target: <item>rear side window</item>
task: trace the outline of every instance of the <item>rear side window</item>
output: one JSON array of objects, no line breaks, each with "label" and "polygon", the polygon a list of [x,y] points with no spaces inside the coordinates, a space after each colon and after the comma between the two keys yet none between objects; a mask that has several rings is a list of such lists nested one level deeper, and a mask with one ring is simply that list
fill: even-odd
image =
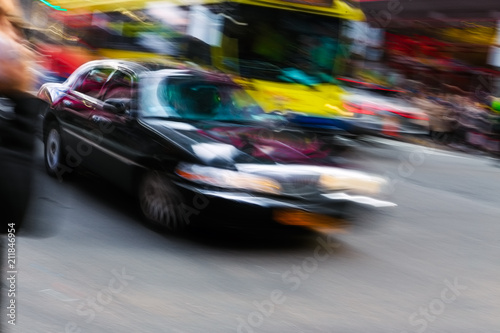
[{"label": "rear side window", "polygon": [[111,98],[132,98],[133,94],[134,82],[135,81],[131,75],[122,71],[117,70],[108,81],[104,87],[101,94],[104,101]]},{"label": "rear side window", "polygon": [[114,68],[95,68],[91,70],[86,74],[82,76],[80,80],[78,80],[75,86],[74,90],[91,97],[97,98],[102,88],[107,81],[110,75],[114,72]]}]

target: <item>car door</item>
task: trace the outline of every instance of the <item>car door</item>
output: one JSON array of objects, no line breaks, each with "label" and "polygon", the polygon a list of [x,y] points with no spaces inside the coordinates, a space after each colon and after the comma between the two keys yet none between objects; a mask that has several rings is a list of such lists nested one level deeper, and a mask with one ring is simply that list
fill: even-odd
[{"label": "car door", "polygon": [[[134,170],[140,166],[140,159],[141,153],[147,140],[130,114],[130,110],[126,110],[121,112],[115,112],[108,107],[100,107],[91,111],[92,131],[98,144],[98,166],[96,172],[107,179],[119,185],[126,185],[131,181]],[[122,100],[124,103],[128,101],[133,104],[132,100],[135,99],[135,90],[137,78],[134,73],[125,69],[118,69],[112,75],[103,87],[100,93],[99,98],[103,106],[108,106],[111,104],[106,102],[112,100]]]},{"label": "car door", "polygon": [[59,118],[62,124],[63,136],[65,142],[66,164],[71,167],[92,167],[94,162],[97,157],[94,148],[96,141],[93,121],[92,117],[95,111],[102,108],[103,102],[98,99],[99,94],[108,79],[115,69],[110,67],[95,67],[82,74],[67,91],[58,103],[59,113]]}]

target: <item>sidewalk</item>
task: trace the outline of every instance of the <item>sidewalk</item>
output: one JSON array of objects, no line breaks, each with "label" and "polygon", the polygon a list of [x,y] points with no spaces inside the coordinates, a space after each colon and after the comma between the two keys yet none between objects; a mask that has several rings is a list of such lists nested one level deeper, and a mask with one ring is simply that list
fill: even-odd
[{"label": "sidewalk", "polygon": [[430,148],[439,149],[447,151],[461,152],[464,153],[477,156],[485,156],[490,157],[497,158],[500,157],[491,152],[485,151],[479,148],[473,147],[472,145],[464,143],[438,143],[430,137],[401,137],[401,141],[405,142],[419,145]]}]

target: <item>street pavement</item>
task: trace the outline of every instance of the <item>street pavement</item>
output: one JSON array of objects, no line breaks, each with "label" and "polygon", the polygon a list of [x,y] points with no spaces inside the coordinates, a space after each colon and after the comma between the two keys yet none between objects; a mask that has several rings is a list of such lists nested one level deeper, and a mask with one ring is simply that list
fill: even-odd
[{"label": "street pavement", "polygon": [[[6,313],[1,316],[1,332],[43,333],[56,332],[142,332],[147,333],[170,332],[324,332],[335,333],[418,332],[489,333],[500,332],[500,217],[500,166],[494,159],[381,139],[373,139],[366,142],[352,153],[351,159],[362,168],[386,176],[390,183],[390,199],[399,206],[374,213],[344,234],[312,233],[291,236],[275,232],[263,237],[219,230],[195,232],[175,236],[149,229],[141,223],[134,201],[101,180],[82,175],[61,183],[45,175],[40,150],[36,172],[36,187],[29,216],[28,231],[17,235],[16,326],[9,324]],[[2,278],[2,314],[5,310],[7,280]]]}]

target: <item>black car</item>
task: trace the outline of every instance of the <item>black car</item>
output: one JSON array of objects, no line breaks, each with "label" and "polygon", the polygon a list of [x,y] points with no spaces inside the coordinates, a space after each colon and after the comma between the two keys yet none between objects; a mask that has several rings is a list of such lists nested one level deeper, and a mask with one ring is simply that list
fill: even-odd
[{"label": "black car", "polygon": [[390,206],[394,204],[372,198],[382,191],[384,180],[363,172],[336,167],[332,159],[332,146],[311,133],[304,133],[290,125],[279,115],[265,113],[242,88],[225,75],[191,68],[166,68],[154,71],[148,65],[119,60],[100,60],[85,64],[77,70],[62,84],[48,83],[41,87],[38,96],[50,105],[42,114],[46,169],[51,176],[63,177],[77,168],[85,168],[138,196],[141,210],[149,222],[175,230],[186,226],[201,216],[213,216],[220,222],[235,226],[256,226],[260,220],[309,227],[335,225],[348,205]]}]

